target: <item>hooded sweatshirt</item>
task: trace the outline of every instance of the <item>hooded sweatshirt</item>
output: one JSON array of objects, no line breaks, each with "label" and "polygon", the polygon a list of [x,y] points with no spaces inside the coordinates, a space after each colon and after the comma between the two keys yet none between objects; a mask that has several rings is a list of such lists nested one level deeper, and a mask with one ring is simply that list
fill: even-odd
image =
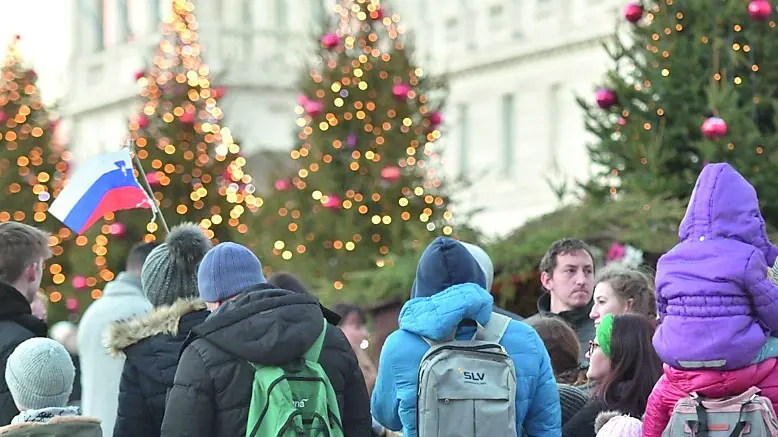
[{"label": "hooded sweatshirt", "polygon": [[[161,432],[162,436],[210,437],[215,436],[241,436],[246,434],[254,371],[248,362],[272,366],[281,366],[301,358],[321,334],[324,318],[319,302],[314,296],[277,289],[269,284],[263,284],[225,303],[210,315],[205,322],[192,329],[192,334],[184,347],[167,401]],[[319,361],[330,381],[336,394],[345,437],[361,437],[370,435],[371,420],[367,390],[355,355],[343,332],[329,323]]]},{"label": "hooded sweatshirt", "polygon": [[728,164],[710,164],[705,167],[699,176],[679,231],[680,243],[660,258],[657,268],[657,308],[661,323],[652,341],[660,358],[672,367],[684,369],[702,368],[737,369],[748,366],[759,353],[771,331],[778,332],[778,288],[768,279],[768,266],[773,264],[778,254],[778,249],[768,241],[754,188]]},{"label": "hooded sweatshirt", "polygon": [[[453,332],[458,340],[471,339],[476,326],[462,322],[474,320],[485,326],[491,318],[493,299],[484,288],[485,280],[483,271],[464,246],[450,238],[440,237],[432,242],[420,259],[410,300],[404,305],[399,318],[399,329],[388,337],[381,352],[378,377],[372,398],[373,417],[384,426],[393,431],[402,430],[405,437],[416,437],[416,410],[417,380],[420,363],[429,346],[422,337],[442,341]],[[559,395],[547,351],[534,329],[521,322],[512,320],[500,342],[515,363],[518,387],[516,400],[516,429],[524,428],[529,436],[559,436],[561,432]]]}]

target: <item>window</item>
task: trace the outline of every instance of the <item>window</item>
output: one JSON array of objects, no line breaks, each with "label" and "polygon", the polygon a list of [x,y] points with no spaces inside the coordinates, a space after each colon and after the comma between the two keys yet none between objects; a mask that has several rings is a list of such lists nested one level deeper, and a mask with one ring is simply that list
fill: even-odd
[{"label": "window", "polygon": [[458,42],[460,35],[459,22],[457,18],[451,18],[445,21],[445,25],[446,39],[449,44],[452,44]]},{"label": "window", "polygon": [[536,7],[537,18],[541,19],[550,17],[554,13],[555,0],[537,0]]},{"label": "window", "polygon": [[129,3],[132,0],[118,0],[119,23],[119,27],[121,30],[121,35],[120,37],[122,41],[131,41],[134,39],[132,27],[130,26]]},{"label": "window", "polygon": [[119,24],[118,17],[118,9],[117,0],[101,0],[98,2],[101,6],[102,26],[102,45],[104,48],[113,47],[118,41],[118,28]]},{"label": "window", "polygon": [[502,126],[503,130],[502,139],[502,168],[504,175],[509,176],[513,173],[514,164],[515,130],[515,103],[513,94],[505,94],[502,99]]},{"label": "window", "polygon": [[468,127],[469,118],[468,109],[466,104],[460,103],[457,108],[459,124],[459,137],[460,142],[459,159],[459,169],[460,177],[465,177],[469,167],[467,166],[469,157],[468,149],[469,137],[469,125]]},{"label": "window", "polygon": [[494,4],[489,9],[489,16],[488,20],[489,24],[489,32],[498,32],[503,30],[504,24],[504,19],[505,15],[503,5],[501,4]]},{"label": "window", "polygon": [[89,8],[87,14],[93,19],[94,39],[95,37],[94,46],[95,51],[100,51],[105,48],[104,33],[103,34],[104,25],[103,21],[104,17],[103,5],[102,0],[97,0],[97,2],[93,4],[97,7]]},{"label": "window", "polygon": [[553,83],[549,90],[549,104],[548,108],[549,112],[547,116],[549,121],[548,143],[549,159],[551,164],[551,168],[555,170],[559,170],[558,154],[557,154],[559,143],[559,126],[558,121],[563,119],[561,113],[562,107],[561,94],[562,88],[560,83]]},{"label": "window", "polygon": [[274,10],[275,14],[275,28],[285,30],[287,29],[288,16],[286,6],[286,0],[275,0],[275,6]]},{"label": "window", "polygon": [[315,26],[321,26],[325,15],[324,6],[322,0],[309,0],[310,4],[310,11],[311,23]]}]

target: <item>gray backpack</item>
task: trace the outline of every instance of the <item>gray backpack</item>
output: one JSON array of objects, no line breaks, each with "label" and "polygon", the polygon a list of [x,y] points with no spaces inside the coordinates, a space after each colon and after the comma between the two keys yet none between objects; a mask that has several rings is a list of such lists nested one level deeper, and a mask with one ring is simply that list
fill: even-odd
[{"label": "gray backpack", "polygon": [[511,319],[493,312],[486,326],[478,325],[473,340],[459,341],[454,339],[455,331],[441,343],[425,338],[430,347],[422,359],[419,371],[416,412],[418,437],[486,437],[499,436],[504,437],[517,436],[515,403],[517,384],[514,363],[503,347],[498,343],[506,331]]},{"label": "gray backpack", "polygon": [[752,386],[749,390],[737,396],[719,399],[710,399],[699,397],[695,392],[679,400],[674,408],[668,425],[661,436],[666,437],[778,437],[778,425],[771,401],[767,398],[760,395],[760,390]]}]

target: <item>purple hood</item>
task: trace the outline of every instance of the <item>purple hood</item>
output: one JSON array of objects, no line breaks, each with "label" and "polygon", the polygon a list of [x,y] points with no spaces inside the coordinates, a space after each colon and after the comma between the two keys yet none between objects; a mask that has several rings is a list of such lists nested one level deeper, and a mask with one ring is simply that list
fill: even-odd
[{"label": "purple hood", "polygon": [[768,266],[776,260],[778,249],[768,241],[755,190],[751,185],[728,164],[712,164],[706,166],[699,176],[679,232],[681,242],[659,259],[657,267],[657,307],[661,322],[654,337],[655,349],[664,362],[676,368],[694,368],[709,367],[731,369],[745,367],[756,357],[771,331],[778,331],[778,289],[767,277]]},{"label": "purple hood", "polygon": [[752,185],[730,165],[725,163],[707,164],[699,176],[684,217],[680,225],[679,234],[681,242],[704,239],[733,239],[753,246],[762,252],[768,264],[772,265],[778,255],[778,248],[769,242],[765,228],[765,224],[760,211],[756,192]]}]

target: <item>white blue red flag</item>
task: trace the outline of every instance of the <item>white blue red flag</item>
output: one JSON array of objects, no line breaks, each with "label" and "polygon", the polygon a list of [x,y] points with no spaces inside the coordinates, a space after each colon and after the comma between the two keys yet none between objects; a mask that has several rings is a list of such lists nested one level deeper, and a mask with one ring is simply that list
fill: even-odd
[{"label": "white blue red flag", "polygon": [[66,226],[80,235],[106,214],[121,210],[140,208],[152,208],[152,201],[134,176],[130,152],[127,148],[122,150],[93,157],[79,168],[49,208],[50,214],[62,221]]}]

